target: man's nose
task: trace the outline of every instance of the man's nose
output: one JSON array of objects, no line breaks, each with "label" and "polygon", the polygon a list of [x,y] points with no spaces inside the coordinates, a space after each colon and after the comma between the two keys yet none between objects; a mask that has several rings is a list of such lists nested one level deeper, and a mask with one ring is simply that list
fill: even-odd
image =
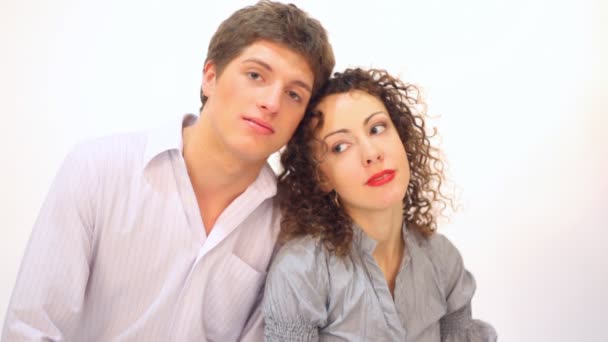
[{"label": "man's nose", "polygon": [[274,114],[278,112],[280,107],[282,91],[282,87],[279,85],[272,85],[265,88],[263,92],[262,91],[258,100],[258,107],[264,112],[270,114]]}]

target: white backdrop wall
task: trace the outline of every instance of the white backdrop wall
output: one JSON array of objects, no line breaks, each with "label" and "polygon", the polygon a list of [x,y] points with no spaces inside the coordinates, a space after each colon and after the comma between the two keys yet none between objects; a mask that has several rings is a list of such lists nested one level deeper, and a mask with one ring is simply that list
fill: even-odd
[{"label": "white backdrop wall", "polygon": [[[608,65],[608,6],[601,0],[567,0],[359,1],[347,2],[295,1],[327,27],[337,58],[337,71],[348,66],[373,66],[387,69],[425,88],[430,113],[436,116],[453,181],[459,186],[461,209],[440,229],[455,242],[478,281],[473,314],[494,324],[502,341],[607,341],[608,275],[608,137]],[[31,228],[57,169],[69,149],[82,139],[155,126],[189,112],[198,112],[201,69],[209,39],[222,19],[251,1],[152,1],[0,0],[0,151],[2,158],[0,185],[0,318],[2,322]]]}]

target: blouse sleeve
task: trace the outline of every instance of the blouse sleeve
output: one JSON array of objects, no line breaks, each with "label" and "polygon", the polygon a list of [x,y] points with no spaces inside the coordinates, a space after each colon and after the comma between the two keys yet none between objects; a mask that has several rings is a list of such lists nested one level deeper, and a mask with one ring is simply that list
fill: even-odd
[{"label": "blouse sleeve", "polygon": [[328,280],[327,265],[323,253],[318,245],[310,238],[291,241],[281,249],[274,260],[268,275],[266,283],[263,304],[263,311],[265,318],[265,341],[318,341],[318,330],[327,323],[327,304]]},{"label": "blouse sleeve", "polygon": [[462,258],[459,252],[452,243],[443,236],[439,235],[442,244],[441,253],[445,270],[445,289],[447,304],[447,314],[441,318],[440,322],[441,342],[493,342],[497,340],[497,336],[493,327],[487,323],[472,318],[471,301],[476,288],[475,280],[471,273],[465,269]]}]

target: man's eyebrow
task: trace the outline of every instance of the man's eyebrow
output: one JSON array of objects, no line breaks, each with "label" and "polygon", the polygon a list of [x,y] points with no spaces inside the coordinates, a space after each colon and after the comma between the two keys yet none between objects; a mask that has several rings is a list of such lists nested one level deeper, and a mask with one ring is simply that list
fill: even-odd
[{"label": "man's eyebrow", "polygon": [[[324,140],[330,136],[335,134],[342,133],[347,133],[350,131],[347,129],[340,129],[329,133],[323,137],[323,141]],[[376,115],[386,113],[383,111],[379,111],[371,114],[364,120],[364,125],[367,125],[371,118]]]},{"label": "man's eyebrow", "polygon": [[[273,71],[272,67],[267,63],[257,58],[253,57],[244,60],[243,63],[247,62],[254,63],[271,72]],[[292,83],[299,87],[303,88],[309,92],[310,93],[312,93],[312,89],[310,85],[305,82],[301,80],[294,80]]]},{"label": "man's eyebrow", "polygon": [[243,61],[243,63],[248,62],[252,62],[259,65],[260,66],[269,71],[273,71],[272,67],[267,63],[257,58],[248,58]]},{"label": "man's eyebrow", "polygon": [[303,81],[299,80],[296,80],[291,83],[293,83],[297,86],[301,87],[302,88],[310,93],[312,93],[312,88],[308,84]]}]

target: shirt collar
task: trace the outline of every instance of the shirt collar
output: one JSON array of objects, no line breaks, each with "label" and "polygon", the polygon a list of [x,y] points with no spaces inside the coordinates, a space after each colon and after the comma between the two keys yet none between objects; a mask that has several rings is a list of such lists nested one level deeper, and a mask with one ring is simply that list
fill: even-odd
[{"label": "shirt collar", "polygon": [[276,194],[277,190],[277,178],[274,172],[267,162],[262,168],[258,176],[254,182],[249,186],[262,198],[268,198],[272,197]]},{"label": "shirt collar", "polygon": [[[359,225],[353,222],[353,241],[355,246],[360,250],[365,253],[370,254],[374,251],[376,247],[378,242],[372,238],[367,235]],[[409,233],[404,221],[402,225],[402,231],[403,239],[407,244],[409,241]]]},{"label": "shirt collar", "polygon": [[[179,121],[171,122],[155,129],[151,130],[148,135],[147,142],[144,154],[143,166],[144,170],[154,158],[164,152],[172,150],[178,150],[183,156],[183,128],[187,127],[193,124],[198,120],[198,116],[191,114],[186,114]],[[276,175],[267,162],[262,168],[256,180],[250,186],[251,190],[263,198],[268,198],[273,196],[277,193]]]},{"label": "shirt collar", "polygon": [[171,150],[179,150],[181,155],[183,152],[183,142],[182,129],[193,124],[199,118],[195,115],[191,114],[186,114],[178,121],[171,122],[150,131],[148,135],[144,154],[143,167],[146,168],[151,161],[157,156],[164,152]]}]

